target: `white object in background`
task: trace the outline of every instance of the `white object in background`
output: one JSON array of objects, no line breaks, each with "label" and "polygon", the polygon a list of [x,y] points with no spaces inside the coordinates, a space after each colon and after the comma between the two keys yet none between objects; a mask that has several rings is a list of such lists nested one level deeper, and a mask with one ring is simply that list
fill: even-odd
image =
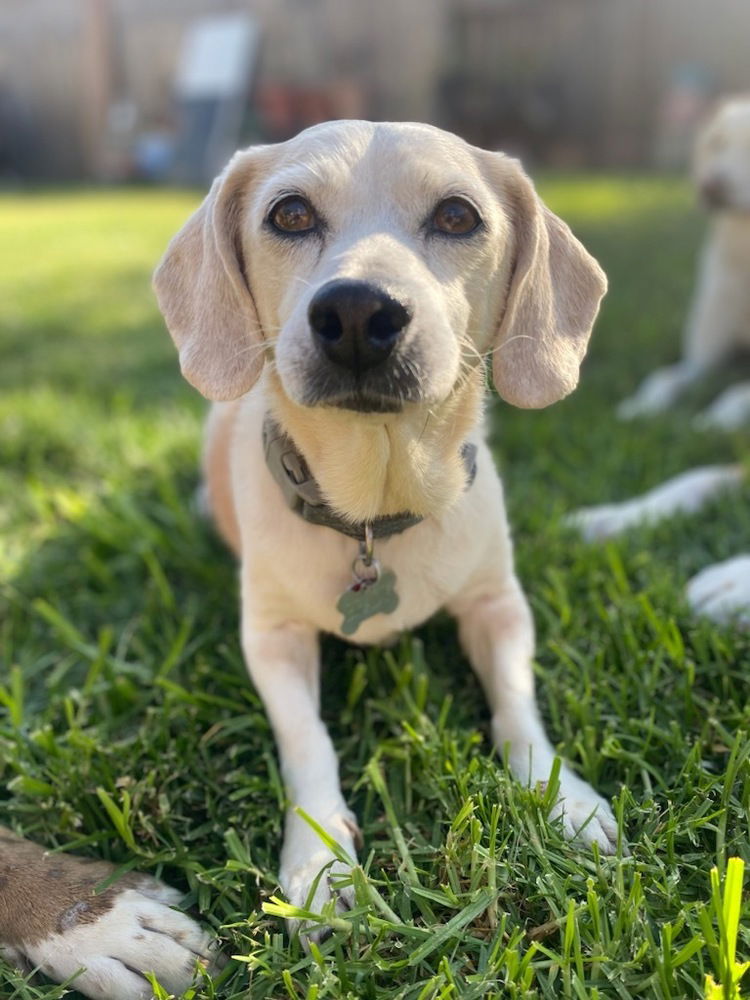
[{"label": "white object in background", "polygon": [[738,429],[750,422],[750,382],[742,382],[728,388],[705,410],[694,419],[694,427],[703,430],[724,430],[729,431]]},{"label": "white object in background", "polygon": [[613,537],[636,525],[655,522],[678,513],[692,513],[698,510],[722,491],[739,484],[745,476],[741,465],[700,467],[680,474],[640,496],[623,502],[581,508],[566,517],[567,524],[578,529],[586,540],[591,541]]},{"label": "white object in background", "polygon": [[197,20],[188,30],[180,58],[175,85],[178,96],[183,99],[204,98],[232,98],[245,93],[258,44],[259,32],[255,19],[245,14],[237,13]]},{"label": "white object in background", "polygon": [[249,103],[251,84],[259,46],[260,32],[257,21],[247,14],[237,13],[199,19],[188,29],[183,45],[175,82],[179,124],[179,131],[175,152],[174,172],[177,179],[193,183],[208,183],[224,166],[241,142],[243,119]]},{"label": "white object in background", "polygon": [[692,609],[697,613],[721,624],[735,623],[744,626],[750,626],[750,555],[740,555],[707,567],[694,576],[687,584],[686,597]]}]

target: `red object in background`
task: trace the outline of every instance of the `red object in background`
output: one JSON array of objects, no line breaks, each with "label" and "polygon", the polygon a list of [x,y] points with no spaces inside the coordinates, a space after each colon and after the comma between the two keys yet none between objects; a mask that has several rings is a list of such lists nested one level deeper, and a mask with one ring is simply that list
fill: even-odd
[{"label": "red object in background", "polygon": [[310,88],[278,84],[267,84],[259,88],[256,99],[256,103],[263,131],[271,140],[283,141],[305,128],[323,121],[341,118],[356,118],[363,117],[367,101],[362,89],[355,81],[343,80],[324,87]]}]

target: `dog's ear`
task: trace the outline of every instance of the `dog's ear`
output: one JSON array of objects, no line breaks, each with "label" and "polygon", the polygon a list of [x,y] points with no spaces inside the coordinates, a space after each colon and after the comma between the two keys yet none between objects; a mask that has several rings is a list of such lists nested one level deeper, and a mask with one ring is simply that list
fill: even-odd
[{"label": "dog's ear", "polygon": [[604,272],[563,222],[546,208],[517,161],[503,157],[503,204],[511,219],[515,249],[508,290],[493,350],[493,381],[500,396],[515,406],[526,408],[543,408],[568,395],[577,386],[580,367],[601,300],[607,286]]},{"label": "dog's ear", "polygon": [[248,188],[257,169],[257,150],[248,150],[235,155],[223,172],[214,182],[206,199],[172,240],[154,275],[153,283],[160,309],[179,352],[181,370],[185,378],[209,400],[231,400],[248,391],[258,378],[264,363],[261,329],[248,282],[248,261],[244,260],[242,232]]}]

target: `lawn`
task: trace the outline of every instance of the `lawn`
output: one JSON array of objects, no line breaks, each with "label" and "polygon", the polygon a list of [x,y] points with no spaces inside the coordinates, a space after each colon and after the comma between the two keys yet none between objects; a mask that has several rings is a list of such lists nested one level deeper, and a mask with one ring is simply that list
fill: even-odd
[{"label": "lawn", "polygon": [[[127,190],[3,195],[0,210],[0,821],[44,843],[150,869],[183,889],[236,958],[214,990],[202,986],[195,997],[408,1000],[467,997],[702,998],[706,973],[716,974],[709,870],[735,855],[747,859],[750,798],[750,636],[692,619],[682,597],[683,582],[703,564],[750,548],[750,492],[725,497],[699,516],[678,518],[602,546],[587,546],[563,527],[563,514],[576,506],[625,497],[694,464],[743,458],[746,436],[692,432],[687,421],[717,386],[703,386],[669,415],[649,422],[618,424],[613,407],[653,365],[674,358],[704,223],[686,186],[669,178],[553,177],[540,185],[550,205],[571,224],[608,271],[611,285],[576,395],[544,412],[521,412],[496,401],[491,414],[492,441],[506,484],[520,573],[536,613],[539,699],[554,743],[595,787],[612,798],[631,847],[630,857],[600,858],[563,841],[542,797],[513,783],[491,753],[484,700],[457,646],[452,623],[442,616],[392,650],[359,650],[334,641],[324,643],[324,713],[340,755],[343,787],[360,820],[365,840],[356,909],[326,943],[309,955],[287,939],[274,907],[283,797],[268,723],[247,677],[239,648],[236,567],[192,506],[204,403],[179,377],[176,360],[149,290],[149,272],[169,238],[198,200],[192,193]],[[54,1000],[61,989],[29,982],[6,968],[0,974],[2,1000]],[[740,930],[739,955],[750,956],[750,926]]]}]

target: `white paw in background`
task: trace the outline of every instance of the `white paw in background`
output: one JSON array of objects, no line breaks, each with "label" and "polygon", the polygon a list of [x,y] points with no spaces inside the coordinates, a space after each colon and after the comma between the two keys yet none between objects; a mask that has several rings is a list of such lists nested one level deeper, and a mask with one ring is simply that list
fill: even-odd
[{"label": "white paw in background", "polygon": [[744,382],[733,386],[724,391],[711,405],[694,419],[693,424],[698,430],[719,430],[730,431],[742,428],[750,422],[750,383]]},{"label": "white paw in background", "polygon": [[619,419],[626,420],[662,413],[670,407],[679,396],[681,391],[691,381],[690,374],[680,364],[655,370],[646,377],[633,395],[624,400],[617,406],[616,414]]},{"label": "white paw in background", "polygon": [[86,922],[86,902],[75,903],[61,919],[61,925],[70,924],[61,932],[22,949],[26,960],[55,981],[63,981],[84,969],[73,981],[73,987],[94,1000],[150,1000],[154,992],[142,973],[154,973],[161,984],[172,993],[181,994],[196,978],[196,964],[214,972],[219,957],[214,940],[186,915],[170,908],[179,902],[182,894],[152,879],[145,879],[141,889],[127,889],[118,894],[111,908],[93,921]]},{"label": "white paw in background", "polygon": [[596,541],[614,537],[620,534],[637,522],[631,512],[631,506],[629,502],[623,502],[580,508],[565,517],[564,523],[578,531],[586,541]]},{"label": "white paw in background", "polygon": [[579,531],[588,542],[616,536],[634,525],[654,522],[678,513],[684,514],[696,512],[706,503],[724,491],[740,484],[745,477],[741,466],[703,466],[680,474],[642,495],[623,502],[582,508],[565,517],[565,523]]},{"label": "white paw in background", "polygon": [[560,775],[559,798],[551,813],[552,820],[562,816],[563,832],[567,839],[589,846],[596,842],[601,853],[609,855],[616,853],[618,833],[617,822],[607,801],[595,792],[593,788],[563,765]]},{"label": "white paw in background", "polygon": [[[354,906],[354,890],[352,884],[343,887],[336,884],[350,874],[350,867],[337,859],[312,828],[297,813],[288,814],[281,862],[280,883],[286,897],[291,904],[314,913],[320,913],[323,906],[334,897],[337,913],[344,913]],[[345,807],[320,823],[352,860],[356,862],[356,845],[361,837],[355,816]],[[290,934],[301,933],[303,944],[309,940],[321,941],[328,933],[328,928],[319,924],[300,925],[300,921],[288,920]]]},{"label": "white paw in background", "polygon": [[745,627],[750,627],[750,555],[740,555],[707,567],[691,578],[687,585],[686,595],[691,608],[697,613],[721,624],[735,623]]}]

